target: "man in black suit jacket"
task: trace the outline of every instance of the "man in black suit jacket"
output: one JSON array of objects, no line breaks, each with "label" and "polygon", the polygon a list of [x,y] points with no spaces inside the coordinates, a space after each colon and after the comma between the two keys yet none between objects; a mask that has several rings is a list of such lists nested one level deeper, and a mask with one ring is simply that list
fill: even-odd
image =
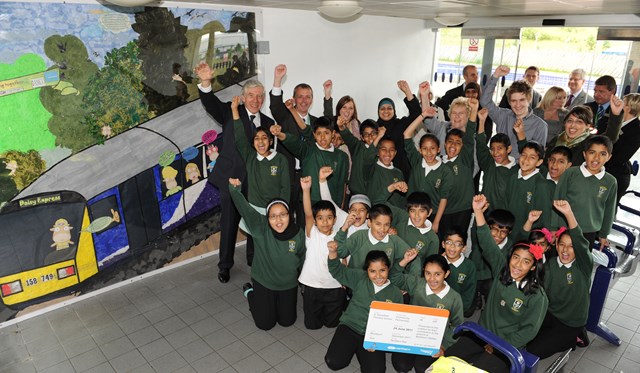
[{"label": "man in black suit jacket", "polygon": [[617,84],[614,78],[608,75],[600,76],[595,82],[594,93],[594,101],[590,102],[586,104],[592,111],[594,118],[594,125],[599,135],[604,134],[607,126],[610,114],[610,102],[611,96],[616,94],[617,88]]},{"label": "man in black suit jacket", "polygon": [[624,116],[620,135],[617,142],[614,143],[611,157],[605,165],[606,171],[613,175],[618,181],[617,201],[619,201],[630,185],[630,179],[633,172],[632,166],[630,160],[640,147],[640,120],[638,116],[640,115],[640,94],[630,94],[625,96],[623,102]]},{"label": "man in black suit jacket", "polygon": [[459,97],[463,97],[465,92],[465,87],[468,83],[473,82],[477,83],[478,79],[478,74],[477,67],[473,65],[468,65],[463,68],[463,77],[465,81],[463,84],[448,91],[441,97],[435,102],[435,106],[442,108],[444,112],[445,119],[448,121],[450,120],[448,113],[449,108],[454,99]]},{"label": "man in black suit jacket", "polygon": [[[297,136],[302,136],[302,131],[299,127],[291,111],[285,106],[283,97],[282,82],[287,72],[287,67],[283,64],[278,64],[274,70],[274,81],[272,90],[270,92],[270,109],[273,116],[277,123],[282,126],[282,130]],[[296,224],[300,225],[304,224],[304,216],[300,196],[300,162],[284,147],[280,147],[277,151],[284,155],[289,162],[291,181],[291,206],[294,210]],[[293,100],[295,111],[309,127],[316,123],[317,117],[309,114],[309,110],[313,102],[313,90],[307,83],[300,83],[294,89]]]},{"label": "man in black suit jacket", "polygon": [[[212,172],[209,174],[208,181],[219,189],[221,201],[221,232],[219,250],[219,269],[218,278],[223,284],[230,280],[230,270],[234,263],[235,246],[240,216],[229,194],[229,178],[237,178],[241,180],[243,186],[247,185],[246,180],[247,175],[246,166],[235,145],[234,127],[230,103],[220,101],[212,91],[213,70],[205,63],[201,63],[194,69],[201,82],[198,86],[201,101],[207,112],[223,127],[222,138],[222,146]],[[253,143],[252,135],[257,127],[263,127],[268,128],[275,123],[272,119],[260,112],[264,99],[265,93],[263,85],[258,80],[250,80],[245,83],[242,91],[243,103],[238,108],[248,142]],[[253,243],[248,236],[247,241],[247,262],[250,266],[253,259]]]}]

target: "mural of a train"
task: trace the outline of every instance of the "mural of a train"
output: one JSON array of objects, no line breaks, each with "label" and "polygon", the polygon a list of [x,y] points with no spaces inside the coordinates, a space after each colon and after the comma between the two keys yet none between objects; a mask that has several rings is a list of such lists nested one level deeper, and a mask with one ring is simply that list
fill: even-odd
[{"label": "mural of a train", "polygon": [[[203,109],[198,99],[144,123],[108,140],[102,145],[95,145],[75,154],[53,166],[0,209],[0,296],[5,306],[15,309],[70,291],[75,286],[124,259],[148,250],[149,245],[195,220],[219,205],[219,193],[207,180],[218,151],[213,144],[203,143],[203,134],[208,132],[209,140],[213,140],[211,129],[220,132],[221,128]],[[236,85],[216,93],[223,100],[229,100],[235,94],[239,94],[240,86]],[[219,138],[214,144],[221,145]]]}]

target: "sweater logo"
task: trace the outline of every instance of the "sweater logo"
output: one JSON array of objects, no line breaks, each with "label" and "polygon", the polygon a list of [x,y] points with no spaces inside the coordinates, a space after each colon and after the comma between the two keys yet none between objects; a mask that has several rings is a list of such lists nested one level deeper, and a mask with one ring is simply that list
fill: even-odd
[{"label": "sweater logo", "polygon": [[520,309],[523,303],[523,302],[521,299],[517,298],[516,297],[512,306],[512,310],[515,312],[519,312]]},{"label": "sweater logo", "polygon": [[424,242],[420,241],[417,241],[415,247],[415,248],[419,253],[424,246],[425,246]]},{"label": "sweater logo", "polygon": [[526,202],[527,204],[531,204],[533,194],[530,190],[529,192],[528,190],[526,198]]},{"label": "sweater logo", "polygon": [[567,284],[569,284],[569,285],[573,284],[572,274],[573,273],[569,272],[566,274]]},{"label": "sweater logo", "polygon": [[467,276],[465,273],[459,273],[457,278],[457,282],[460,284],[463,284]]},{"label": "sweater logo", "polygon": [[384,249],[385,254],[389,257],[390,261],[392,258],[393,252],[393,248],[391,247]]},{"label": "sweater logo", "polygon": [[441,180],[442,179],[438,178],[435,183],[435,188],[438,189],[439,189],[439,188],[441,184]]},{"label": "sweater logo", "polygon": [[289,250],[287,251],[291,252],[295,252],[296,245],[296,241],[292,240],[290,240],[289,243]]},{"label": "sweater logo", "polygon": [[601,198],[608,189],[604,186],[600,186],[598,192],[597,198]]},{"label": "sweater logo", "polygon": [[394,183],[396,183],[400,180],[396,177],[394,177],[393,180]]},{"label": "sweater logo", "polygon": [[436,303],[436,307],[434,308],[441,309],[445,309],[445,305],[441,303]]},{"label": "sweater logo", "polygon": [[270,168],[271,174],[271,176],[277,176],[278,174],[278,166],[274,165],[273,164]]},{"label": "sweater logo", "polygon": [[453,172],[457,177],[458,174],[458,165],[454,165],[452,168]]}]

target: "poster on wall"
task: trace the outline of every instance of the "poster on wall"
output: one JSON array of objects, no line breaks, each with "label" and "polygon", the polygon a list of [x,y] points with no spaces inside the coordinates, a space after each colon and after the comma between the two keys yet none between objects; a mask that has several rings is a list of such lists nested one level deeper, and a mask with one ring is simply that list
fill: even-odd
[{"label": "poster on wall", "polygon": [[[256,75],[255,44],[255,13],[243,11],[160,7],[124,7],[96,4],[4,2],[0,4],[0,24],[3,30],[0,46],[0,144],[0,235],[4,238],[0,244],[0,306],[16,309],[61,296],[132,258],[136,260],[135,274],[160,267],[198,240],[213,232],[210,226],[203,232],[192,233],[219,204],[218,191],[206,181],[220,145],[214,123],[200,107],[194,67],[203,60],[215,69],[214,91],[237,89],[239,84]],[[175,232],[190,226],[189,240],[183,239]]]}]

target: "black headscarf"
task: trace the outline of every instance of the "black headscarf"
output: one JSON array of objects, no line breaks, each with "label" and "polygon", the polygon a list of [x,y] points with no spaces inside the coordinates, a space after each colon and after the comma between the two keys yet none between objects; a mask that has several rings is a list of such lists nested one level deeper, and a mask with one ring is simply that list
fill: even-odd
[{"label": "black headscarf", "polygon": [[[289,220],[288,225],[285,230],[281,234],[273,229],[270,223],[268,224],[274,237],[280,241],[286,241],[292,238],[298,233],[299,229],[293,222],[292,216],[289,216]],[[267,220],[269,215],[269,211],[273,205],[279,204],[283,205],[289,214],[289,207],[285,200],[279,199],[273,199],[267,206],[266,212]]]}]

